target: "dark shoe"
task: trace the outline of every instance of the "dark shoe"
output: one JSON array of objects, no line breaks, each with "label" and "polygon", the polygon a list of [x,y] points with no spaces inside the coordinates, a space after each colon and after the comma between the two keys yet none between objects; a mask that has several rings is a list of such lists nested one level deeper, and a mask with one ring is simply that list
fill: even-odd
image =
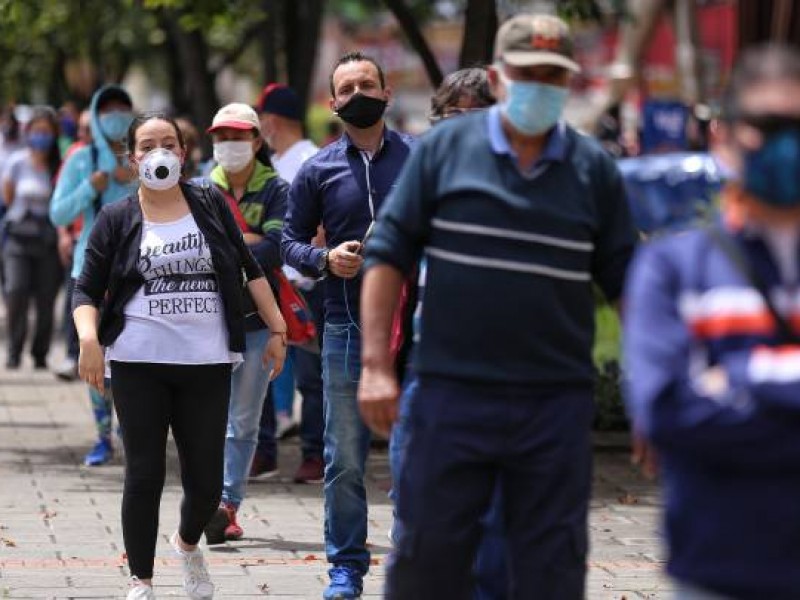
[{"label": "dark shoe", "polygon": [[20,369],[21,361],[19,357],[9,356],[6,362],[6,369],[13,370]]},{"label": "dark shoe", "polygon": [[317,484],[322,483],[324,479],[324,471],[325,467],[323,459],[317,456],[313,456],[304,459],[298,469],[294,476],[294,483]]},{"label": "dark shoe", "polygon": [[363,587],[363,576],[355,570],[346,566],[335,566],[329,570],[330,583],[324,592],[323,596],[324,600],[349,600],[359,598],[361,595]]},{"label": "dark shoe", "polygon": [[208,545],[221,544],[228,540],[237,540],[243,538],[243,530],[237,521],[237,509],[232,504],[223,502],[219,507],[209,522],[204,529],[206,540]]},{"label": "dark shoe", "polygon": [[253,459],[249,475],[249,480],[263,480],[271,478],[277,475],[279,471],[275,457],[264,457],[256,454]]},{"label": "dark shoe", "polygon": [[113,457],[113,448],[110,439],[105,438],[101,438],[95,445],[91,451],[84,457],[84,465],[89,466],[98,466],[108,463]]},{"label": "dark shoe", "polygon": [[223,544],[225,541],[225,529],[229,523],[228,514],[221,505],[212,516],[210,520],[206,525],[204,529],[204,533],[206,537],[206,544],[211,545]]},{"label": "dark shoe", "polygon": [[45,370],[48,368],[46,358],[42,357],[34,357],[34,369],[39,370]]}]

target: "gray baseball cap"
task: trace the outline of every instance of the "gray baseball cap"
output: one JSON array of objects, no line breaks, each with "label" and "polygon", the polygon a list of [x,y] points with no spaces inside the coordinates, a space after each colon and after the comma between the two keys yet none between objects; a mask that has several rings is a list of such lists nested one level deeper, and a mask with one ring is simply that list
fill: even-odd
[{"label": "gray baseball cap", "polygon": [[581,69],[573,57],[573,44],[567,24],[558,17],[544,14],[519,14],[506,21],[499,29],[496,36],[494,56],[505,64],[521,67],[525,66],[550,65],[562,67],[578,73]]}]

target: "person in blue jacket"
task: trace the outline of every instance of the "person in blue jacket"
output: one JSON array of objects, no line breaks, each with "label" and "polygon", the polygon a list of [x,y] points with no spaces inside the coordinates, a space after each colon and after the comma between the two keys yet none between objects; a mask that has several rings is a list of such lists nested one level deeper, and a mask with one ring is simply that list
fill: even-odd
[{"label": "person in blue jacket", "polygon": [[800,598],[800,388],[800,85],[800,54],[795,48],[773,45],[747,49],[733,71],[724,109],[737,176],[722,192],[723,219],[719,225],[660,239],[642,248],[632,266],[625,294],[624,345],[628,377],[627,402],[637,440],[635,458],[660,468],[665,492],[665,530],[668,549],[667,571],[676,581],[676,600]]},{"label": "person in blue jacket", "polygon": [[[50,218],[55,226],[69,226],[78,216],[83,216],[83,226],[74,251],[71,276],[76,280],[81,273],[88,238],[97,214],[102,206],[121,200],[137,189],[135,177],[128,165],[124,143],[128,128],[134,119],[132,99],[123,88],[115,85],[108,85],[97,90],[92,99],[90,107],[91,119],[92,143],[74,152],[63,165],[50,205]],[[86,456],[83,462],[88,466],[97,466],[107,463],[113,456],[112,435],[112,402],[110,394],[103,395],[90,386],[89,390],[98,436],[96,444]]]},{"label": "person in blue jacket", "polygon": [[[380,66],[371,57],[355,52],[341,56],[330,76],[330,106],[344,122],[345,134],[302,164],[290,188],[281,248],[286,262],[306,276],[324,277],[324,326],[322,352],[322,367],[325,420],[324,449],[325,540],[330,582],[324,593],[326,600],[342,600],[360,597],[365,576],[371,563],[367,543],[367,504],[364,476],[371,434],[359,416],[356,397],[360,368],[360,331],[359,302],[361,286],[362,243],[408,155],[412,141],[409,136],[390,130],[385,124],[384,115],[391,93]],[[324,228],[327,248],[319,248],[312,243],[320,224]]]}]

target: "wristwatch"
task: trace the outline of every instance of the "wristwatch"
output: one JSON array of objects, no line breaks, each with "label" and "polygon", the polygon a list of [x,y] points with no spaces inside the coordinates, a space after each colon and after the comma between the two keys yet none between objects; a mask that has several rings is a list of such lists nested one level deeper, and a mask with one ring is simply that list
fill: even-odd
[{"label": "wristwatch", "polygon": [[325,248],[321,253],[318,260],[317,265],[318,270],[322,276],[327,275],[329,269],[328,260],[329,254],[329,250]]}]

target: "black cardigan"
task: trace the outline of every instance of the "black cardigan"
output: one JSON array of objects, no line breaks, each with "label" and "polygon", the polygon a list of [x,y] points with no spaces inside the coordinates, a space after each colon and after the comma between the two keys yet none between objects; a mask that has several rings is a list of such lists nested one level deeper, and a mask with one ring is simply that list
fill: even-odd
[{"label": "black cardigan", "polygon": [[[82,271],[76,283],[72,306],[92,305],[98,308],[102,305],[97,337],[103,347],[112,344],[124,328],[124,308],[145,281],[137,268],[142,232],[142,213],[137,195],[132,195],[119,202],[104,206],[98,215],[89,237]],[[229,350],[240,353],[245,350],[244,314],[242,300],[242,268],[248,281],[265,275],[249,250],[224,198],[211,187],[204,189],[196,185],[181,182],[180,186],[197,225],[208,243],[224,308],[225,318],[229,334]]]}]

